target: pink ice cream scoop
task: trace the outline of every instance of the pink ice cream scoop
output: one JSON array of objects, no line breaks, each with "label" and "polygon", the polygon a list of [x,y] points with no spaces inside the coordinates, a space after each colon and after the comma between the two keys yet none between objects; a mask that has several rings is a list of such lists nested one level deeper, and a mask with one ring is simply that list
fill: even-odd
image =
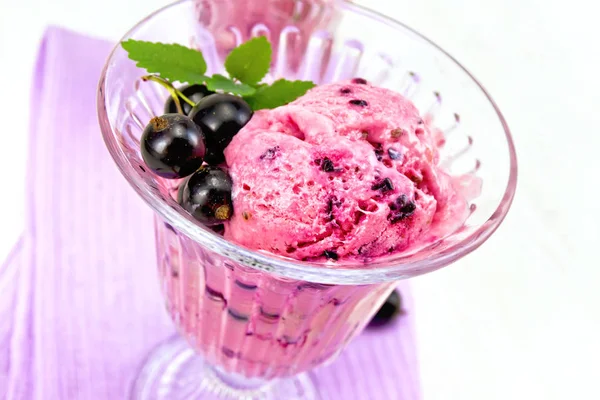
[{"label": "pink ice cream scoop", "polygon": [[463,220],[467,204],[457,193],[450,178],[439,166],[438,147],[444,144],[440,132],[425,123],[414,105],[400,94],[370,85],[363,78],[350,81],[319,86],[287,106],[257,112],[248,125],[237,134],[224,153],[233,183],[234,215],[225,227],[225,237],[244,246],[302,260],[323,257],[333,259],[340,257],[374,257],[404,251],[424,239],[432,240],[432,232],[444,231],[433,226]]}]

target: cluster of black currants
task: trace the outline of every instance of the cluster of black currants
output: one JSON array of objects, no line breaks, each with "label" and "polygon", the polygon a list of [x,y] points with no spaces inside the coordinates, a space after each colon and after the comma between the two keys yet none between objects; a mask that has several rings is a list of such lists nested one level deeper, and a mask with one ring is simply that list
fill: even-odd
[{"label": "cluster of black currants", "polygon": [[170,179],[186,178],[181,184],[178,196],[178,203],[196,219],[207,226],[217,225],[230,218],[233,212],[231,196],[232,181],[226,171],[218,166],[225,161],[224,151],[236,134],[246,125],[253,115],[251,108],[241,97],[211,92],[203,85],[193,85],[182,89],[180,93],[196,105],[192,107],[189,103],[170,97],[165,106],[165,114],[159,117],[154,117],[144,130],[141,139],[141,152],[143,160],[151,171],[163,178]]}]

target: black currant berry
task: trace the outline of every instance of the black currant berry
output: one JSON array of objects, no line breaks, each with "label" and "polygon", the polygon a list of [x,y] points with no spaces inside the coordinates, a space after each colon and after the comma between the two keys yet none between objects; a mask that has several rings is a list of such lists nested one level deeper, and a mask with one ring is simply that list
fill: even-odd
[{"label": "black currant berry", "polygon": [[[197,104],[203,98],[210,95],[216,93],[209,90],[204,85],[196,84],[195,85],[187,86],[179,90],[188,98],[188,99]],[[165,105],[165,113],[177,113],[178,111],[173,97],[169,97]],[[180,98],[180,103],[183,111],[185,115],[189,115],[192,109],[192,106]]]},{"label": "black currant berry", "polygon": [[225,160],[223,152],[233,138],[248,122],[252,118],[253,113],[249,105],[240,97],[228,94],[213,94],[202,99],[193,109],[190,114],[190,117],[201,129],[205,133],[207,150],[205,161],[212,165],[217,165],[221,163]]},{"label": "black currant berry", "polygon": [[206,151],[204,135],[200,128],[189,118],[180,114],[168,114],[153,118],[143,131],[141,139],[141,151],[142,157],[147,166],[156,174],[164,178],[171,179],[181,178],[190,175],[202,165]]},{"label": "black currant berry", "polygon": [[179,200],[181,206],[193,216],[197,220],[205,225],[210,226],[221,224],[226,220],[230,218],[233,212],[233,208],[231,196],[232,182],[228,174],[220,168],[211,166],[203,166],[191,176],[182,184],[184,188],[180,191]]}]

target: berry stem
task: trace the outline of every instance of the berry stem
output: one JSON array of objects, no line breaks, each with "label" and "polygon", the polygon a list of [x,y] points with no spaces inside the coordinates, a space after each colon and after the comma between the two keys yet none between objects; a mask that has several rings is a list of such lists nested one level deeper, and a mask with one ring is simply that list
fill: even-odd
[{"label": "berry stem", "polygon": [[171,95],[180,114],[184,114],[179,99],[180,98],[182,99],[192,107],[197,105],[187,97],[179,90],[172,85],[169,81],[156,75],[147,75],[142,77],[142,81],[152,81],[158,83],[167,89]]}]

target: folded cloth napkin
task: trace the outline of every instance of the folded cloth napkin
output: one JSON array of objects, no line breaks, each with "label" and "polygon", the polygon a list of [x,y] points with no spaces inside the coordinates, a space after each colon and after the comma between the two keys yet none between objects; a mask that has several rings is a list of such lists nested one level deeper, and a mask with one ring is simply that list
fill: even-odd
[{"label": "folded cloth napkin", "polygon": [[[34,79],[29,158],[27,230],[0,272],[0,398],[11,400],[44,399],[87,400],[124,399],[145,357],[154,347],[175,332],[164,310],[155,270],[152,210],[141,201],[119,173],[103,144],[96,116],[96,88],[101,69],[113,44],[57,28],[48,28],[42,43]],[[337,361],[314,372],[323,399],[388,399],[411,400],[420,398],[412,318],[413,307],[407,289],[402,286],[406,315],[386,329],[365,332],[353,342]]]}]

